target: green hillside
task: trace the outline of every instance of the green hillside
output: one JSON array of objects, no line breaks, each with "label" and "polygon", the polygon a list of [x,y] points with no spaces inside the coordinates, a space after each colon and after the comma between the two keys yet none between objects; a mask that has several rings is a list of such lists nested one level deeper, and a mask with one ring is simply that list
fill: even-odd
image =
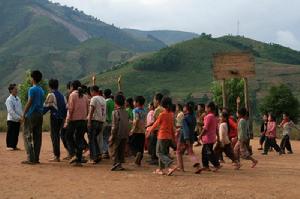
[{"label": "green hillside", "polygon": [[300,95],[300,85],[299,81],[300,73],[300,52],[295,51],[275,44],[267,44],[242,37],[238,37],[226,36],[218,38],[213,38],[209,35],[202,35],[200,38],[194,39],[163,49],[156,53],[143,57],[138,58],[120,67],[99,75],[98,74],[97,81],[104,88],[109,87],[115,90],[117,86],[116,81],[117,77],[123,75],[123,90],[128,96],[139,94],[150,96],[155,92],[159,91],[170,92],[171,95],[179,99],[184,99],[191,94],[196,98],[208,94],[213,78],[211,64],[212,66],[212,54],[219,52],[239,51],[244,50],[251,51],[256,54],[256,77],[250,80],[251,94],[259,98],[264,95],[271,85],[282,83],[286,83],[294,90],[295,94]]},{"label": "green hillside", "polygon": [[137,38],[142,38],[146,39],[147,38],[152,37],[156,38],[161,41],[168,45],[174,45],[174,44],[189,40],[194,38],[199,37],[199,35],[195,33],[186,32],[182,31],[162,30],[144,31],[133,29],[124,29],[125,31],[134,36]]}]

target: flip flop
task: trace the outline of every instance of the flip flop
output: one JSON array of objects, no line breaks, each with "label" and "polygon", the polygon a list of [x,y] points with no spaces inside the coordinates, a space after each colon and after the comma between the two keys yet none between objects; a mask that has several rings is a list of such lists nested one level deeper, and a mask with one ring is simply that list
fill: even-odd
[{"label": "flip flop", "polygon": [[177,167],[175,167],[171,169],[168,169],[168,173],[167,176],[171,176],[177,169]]},{"label": "flip flop", "polygon": [[252,165],[251,168],[255,168],[255,167],[258,163],[257,159]]}]

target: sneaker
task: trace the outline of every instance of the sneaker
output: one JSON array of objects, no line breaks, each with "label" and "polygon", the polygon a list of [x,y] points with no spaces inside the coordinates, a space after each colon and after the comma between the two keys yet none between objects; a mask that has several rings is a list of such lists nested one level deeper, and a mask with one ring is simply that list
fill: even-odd
[{"label": "sneaker", "polygon": [[293,151],[288,151],[287,154],[293,154]]},{"label": "sneaker", "polygon": [[141,166],[142,157],[143,157],[141,152],[138,152],[135,159],[135,164],[139,166]]},{"label": "sneaker", "polygon": [[8,147],[7,146],[6,151],[14,151],[14,148],[10,147]]}]

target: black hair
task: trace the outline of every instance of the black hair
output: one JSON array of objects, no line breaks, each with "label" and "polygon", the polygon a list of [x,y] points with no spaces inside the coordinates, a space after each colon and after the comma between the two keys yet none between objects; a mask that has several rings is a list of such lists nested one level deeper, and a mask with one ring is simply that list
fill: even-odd
[{"label": "black hair", "polygon": [[171,107],[173,103],[172,104],[172,99],[169,97],[163,97],[162,101],[161,102],[162,107],[166,109],[167,111],[171,111]]},{"label": "black hair", "polygon": [[99,93],[99,87],[96,85],[95,85],[89,88],[90,93],[91,92],[95,92]]},{"label": "black hair", "polygon": [[50,88],[54,90],[57,90],[59,86],[59,81],[56,79],[50,79],[48,83],[49,87]]},{"label": "black hair", "polygon": [[145,98],[142,96],[136,96],[134,101],[140,105],[143,106],[145,103]]},{"label": "black hair", "polygon": [[210,108],[212,112],[216,112],[216,108],[217,110],[215,103],[213,102],[209,102],[206,106]]},{"label": "black hair", "polygon": [[199,104],[198,105],[203,109],[205,109],[205,104],[201,103]]},{"label": "black hair", "polygon": [[[134,108],[133,99],[132,98],[128,98],[127,100],[126,98],[126,101],[130,108],[133,109]],[[119,93],[119,95],[120,95],[120,94]]]},{"label": "black hair", "polygon": [[289,118],[290,116],[291,115],[287,112],[283,112],[284,115]]},{"label": "black hair", "polygon": [[66,87],[69,91],[70,90],[72,83],[70,80],[66,85]]},{"label": "black hair", "polygon": [[194,106],[195,108],[195,103],[191,101],[190,101],[186,103],[185,106],[188,112],[192,114],[193,114],[195,109]]},{"label": "black hair", "polygon": [[178,103],[177,106],[180,111],[183,111],[183,106],[182,105]]},{"label": "black hair", "polygon": [[161,103],[163,98],[163,94],[159,93],[158,92],[155,96],[155,100],[159,102],[160,103]]},{"label": "black hair", "polygon": [[8,88],[9,93],[11,93],[13,89],[18,85],[15,84],[10,84]]},{"label": "black hair", "polygon": [[115,102],[118,106],[123,107],[125,104],[125,97],[122,95],[116,95],[114,99]]},{"label": "black hair", "polygon": [[84,94],[88,94],[88,92],[89,88],[85,85],[81,85],[81,89],[82,88]]},{"label": "black hair", "polygon": [[223,118],[224,117],[225,118],[228,129],[228,133],[230,130],[230,125],[229,120],[229,116],[228,112],[224,112],[224,110],[221,114]]},{"label": "black hair", "polygon": [[73,90],[77,90],[80,98],[83,97],[84,93],[84,92],[81,86],[82,86],[80,81],[78,80],[76,80],[72,82],[72,86]]},{"label": "black hair", "polygon": [[112,94],[112,91],[109,89],[105,89],[104,91],[104,95],[106,98],[110,98]]},{"label": "black hair", "polygon": [[272,121],[276,121],[276,118],[274,114],[273,113],[269,113],[270,118],[271,116]]},{"label": "black hair", "polygon": [[36,84],[40,83],[40,81],[41,81],[43,76],[41,72],[38,70],[33,71],[31,73],[31,78],[36,82],[34,83],[38,83]]},{"label": "black hair", "polygon": [[243,107],[238,110],[238,114],[243,117],[245,117],[247,114],[247,109]]},{"label": "black hair", "polygon": [[171,112],[175,113],[176,111],[176,104],[172,104],[170,110]]}]

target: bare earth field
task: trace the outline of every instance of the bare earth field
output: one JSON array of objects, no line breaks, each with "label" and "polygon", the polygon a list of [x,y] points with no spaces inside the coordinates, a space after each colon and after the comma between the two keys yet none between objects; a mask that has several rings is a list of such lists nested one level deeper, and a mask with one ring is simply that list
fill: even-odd
[{"label": "bare earth field", "polygon": [[[124,165],[127,170],[123,172],[112,172],[109,170],[111,165],[110,161],[106,160],[95,166],[87,165],[81,168],[75,168],[71,166],[66,162],[56,163],[48,163],[52,149],[49,134],[44,132],[41,159],[41,164],[31,166],[19,164],[26,158],[21,135],[19,144],[23,151],[17,151],[9,152],[5,151],[5,133],[0,133],[0,199],[14,198],[18,199],[61,198],[73,199],[82,198],[99,198],[103,199],[118,198],[226,198],[234,199],[235,198],[261,198],[265,199],[280,198],[300,198],[300,142],[292,142],[295,154],[279,156],[272,151],[268,156],[263,156],[256,150],[257,146],[257,140],[253,140],[252,143],[255,152],[254,157],[260,161],[256,169],[250,169],[250,162],[242,161],[243,166],[240,171],[234,171],[228,159],[221,170],[217,173],[205,172],[199,175],[193,174],[188,159],[185,166],[188,171],[184,173],[176,173],[170,177],[153,175],[152,171],[156,168],[145,164],[142,168],[137,168],[131,164],[132,159],[127,160],[128,163]],[[197,155],[202,147],[196,149]],[[66,151],[62,150],[64,156]]]}]

